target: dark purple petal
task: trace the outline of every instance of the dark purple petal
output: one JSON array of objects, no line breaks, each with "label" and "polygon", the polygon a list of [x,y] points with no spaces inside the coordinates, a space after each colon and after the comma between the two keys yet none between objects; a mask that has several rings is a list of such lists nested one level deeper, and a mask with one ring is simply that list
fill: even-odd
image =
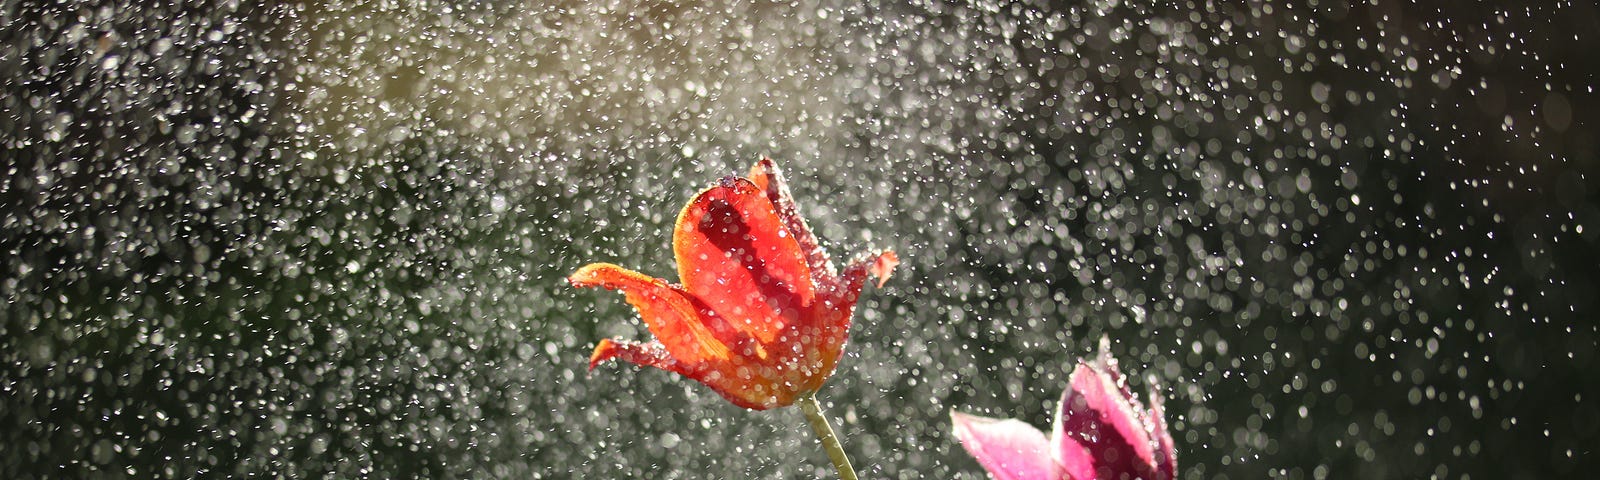
[{"label": "dark purple petal", "polygon": [[1055,422],[1053,436],[1056,460],[1065,472],[1076,480],[1129,478],[1170,480],[1170,475],[1158,475],[1155,462],[1155,444],[1143,408],[1120,382],[1121,374],[1115,370],[1115,364],[1102,359],[1094,362],[1080,362],[1072,375],[1069,387],[1064,393]]}]

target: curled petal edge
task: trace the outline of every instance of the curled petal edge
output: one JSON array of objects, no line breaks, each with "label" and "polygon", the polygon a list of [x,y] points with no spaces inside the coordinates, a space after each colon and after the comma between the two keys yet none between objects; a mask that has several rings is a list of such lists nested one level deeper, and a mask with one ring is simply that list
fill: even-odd
[{"label": "curled petal edge", "polygon": [[698,364],[710,361],[726,361],[733,356],[728,345],[739,343],[738,335],[715,318],[711,317],[706,309],[698,308],[695,301],[686,292],[662,280],[607,263],[595,263],[583,267],[567,278],[574,287],[600,286],[612,290],[621,290],[630,304],[635,308],[654,336],[672,358],[687,364]]},{"label": "curled petal edge", "polygon": [[652,367],[682,375],[689,376],[689,368],[669,355],[663,346],[656,342],[642,343],[623,340],[603,339],[596,346],[589,361],[589,370],[593,370],[600,364],[613,359],[618,359],[639,365]]}]

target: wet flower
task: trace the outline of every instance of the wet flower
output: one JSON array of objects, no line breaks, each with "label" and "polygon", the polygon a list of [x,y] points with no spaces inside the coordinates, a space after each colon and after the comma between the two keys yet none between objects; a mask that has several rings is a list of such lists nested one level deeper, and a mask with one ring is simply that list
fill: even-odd
[{"label": "wet flower", "polygon": [[968,452],[997,480],[1061,480],[1128,479],[1166,480],[1174,478],[1176,467],[1174,443],[1164,422],[1161,399],[1152,391],[1149,397],[1150,408],[1145,408],[1128,389],[1116,364],[1102,348],[1101,357],[1095,361],[1079,362],[1058,407],[1052,433],[1049,438],[1041,431],[1019,420],[989,418],[951,412],[955,435]]},{"label": "wet flower", "polygon": [[623,292],[656,339],[646,343],[609,339],[600,341],[591,357],[590,368],[613,358],[670,371],[705,384],[737,406],[758,410],[793,404],[799,396],[815,392],[833,372],[846,340],[853,310],[868,274],[878,278],[880,287],[899,260],[892,251],[863,255],[839,273],[798,213],[781,173],[771,160],[764,159],[752,168],[748,178],[728,177],[696,195],[680,213],[672,239],[681,285],[606,263],[589,264],[567,278],[575,287],[601,286]]}]

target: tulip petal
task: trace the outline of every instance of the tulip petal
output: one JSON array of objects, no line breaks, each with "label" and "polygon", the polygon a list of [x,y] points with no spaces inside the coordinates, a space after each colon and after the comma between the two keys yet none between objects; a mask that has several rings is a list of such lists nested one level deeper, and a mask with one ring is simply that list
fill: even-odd
[{"label": "tulip petal", "polygon": [[798,209],[781,171],[772,159],[764,158],[750,169],[749,178],[767,197],[799,246],[816,281],[820,283],[821,279],[834,277],[835,272],[827,254],[821,247],[805,221],[798,213]]},{"label": "tulip petal", "polygon": [[869,275],[878,279],[877,286],[881,287],[892,274],[893,270],[899,263],[897,255],[891,251],[881,251],[875,254],[864,253],[856,257],[837,280],[837,284],[833,286],[839,293],[848,294],[839,296],[851,299],[852,304],[864,285],[865,280]]},{"label": "tulip petal", "polygon": [[687,364],[672,357],[659,342],[640,343],[623,340],[602,339],[596,347],[591,357],[589,366],[591,370],[600,364],[615,358],[639,365],[651,367],[677,374],[696,381],[705,385],[727,400],[739,407],[756,410],[763,410],[777,405],[782,401],[769,392],[752,387],[756,384],[725,371],[729,365],[724,363],[700,364]]},{"label": "tulip petal", "polygon": [[[898,262],[894,252],[885,251],[873,256],[864,256],[851,264],[842,276],[826,283],[822,293],[822,300],[805,319],[800,330],[803,336],[818,336],[822,340],[815,342],[819,362],[818,367],[824,374],[822,378],[836,366],[840,351],[846,340],[853,316],[853,310],[863,289],[866,277],[870,275],[878,276],[880,286]],[[809,388],[820,388],[820,380],[804,387]]]},{"label": "tulip petal", "polygon": [[1077,439],[1056,435],[1053,441],[1055,449],[1055,461],[1060,469],[1063,479],[1070,480],[1095,480],[1099,478],[1117,478],[1113,476],[1105,476],[1097,475],[1095,459],[1089,445]]},{"label": "tulip petal", "polygon": [[1069,387],[1063,395],[1053,430],[1056,460],[1071,477],[1077,480],[1096,478],[1116,478],[1120,475],[1150,479],[1165,479],[1171,476],[1159,477],[1154,470],[1154,446],[1136,400],[1119,383],[1120,373],[1115,371],[1114,365],[1097,361],[1080,363],[1072,375]]},{"label": "tulip petal", "polygon": [[596,345],[589,362],[589,370],[593,369],[600,364],[615,358],[639,365],[652,367],[686,376],[690,376],[691,371],[687,365],[674,359],[659,342],[641,343],[624,340],[603,339]]},{"label": "tulip petal", "polygon": [[[728,345],[737,343],[735,333],[720,319],[707,309],[698,307],[695,300],[684,291],[661,280],[611,264],[595,263],[583,267],[567,278],[576,287],[602,286],[608,289],[623,291],[628,302],[635,307],[653,335],[673,358],[682,363],[696,365],[711,361],[726,361],[732,354]],[[598,347],[596,355],[601,353]]]},{"label": "tulip petal", "polygon": [[1164,419],[1164,410],[1163,399],[1153,387],[1148,396],[1150,409],[1146,411],[1145,423],[1150,426],[1154,433],[1156,444],[1155,455],[1158,477],[1170,479],[1176,477],[1176,458],[1175,445]]},{"label": "tulip petal", "polygon": [[764,193],[747,179],[727,178],[697,195],[681,213],[674,234],[674,247],[680,275],[686,289],[738,329],[764,345],[771,344],[810,307],[815,297],[815,287],[801,248]]},{"label": "tulip petal", "polygon": [[996,480],[1054,480],[1058,478],[1057,469],[1051,460],[1048,441],[1043,433],[1030,425],[1015,419],[998,419],[951,412],[955,435],[962,445],[990,474]]},{"label": "tulip petal", "polygon": [[893,270],[900,262],[896,254],[891,251],[884,251],[872,259],[871,265],[867,267],[867,272],[878,279],[877,287],[881,288],[889,278]]},{"label": "tulip petal", "polygon": [[[828,282],[825,291],[828,301],[832,303],[832,308],[840,309],[848,313],[854,306],[864,286],[865,280],[869,275],[878,278],[877,286],[881,287],[888,279],[899,262],[897,255],[891,251],[882,251],[876,254],[864,254],[859,256],[847,267],[842,275],[833,281]],[[843,320],[849,321],[848,314]]]}]

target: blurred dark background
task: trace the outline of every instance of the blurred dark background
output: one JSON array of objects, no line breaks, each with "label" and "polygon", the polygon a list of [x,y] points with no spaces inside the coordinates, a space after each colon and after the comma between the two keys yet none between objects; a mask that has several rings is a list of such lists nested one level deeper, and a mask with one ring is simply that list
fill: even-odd
[{"label": "blurred dark background", "polygon": [[821,394],[866,478],[984,478],[948,433],[948,410],[1018,418],[1046,428],[1071,364],[1107,337],[1137,389],[1156,388],[1166,401],[1183,478],[1582,478],[1596,469],[1600,427],[1595,310],[1600,213],[1597,207],[1596,69],[1600,8],[1579,2],[1377,2],[975,3],[700,4],[576,2],[500,6],[469,2],[302,2],[265,5],[0,2],[0,478],[201,477],[811,478],[833,475],[797,411],[741,411],[701,386],[652,369],[583,367],[594,341],[648,335],[619,295],[569,289],[562,277],[589,261],[612,261],[665,277],[674,271],[667,237],[677,211],[695,191],[767,154],[786,166],[804,214],[838,258],[871,246],[895,248],[905,263],[887,287],[865,295],[845,361]]}]

